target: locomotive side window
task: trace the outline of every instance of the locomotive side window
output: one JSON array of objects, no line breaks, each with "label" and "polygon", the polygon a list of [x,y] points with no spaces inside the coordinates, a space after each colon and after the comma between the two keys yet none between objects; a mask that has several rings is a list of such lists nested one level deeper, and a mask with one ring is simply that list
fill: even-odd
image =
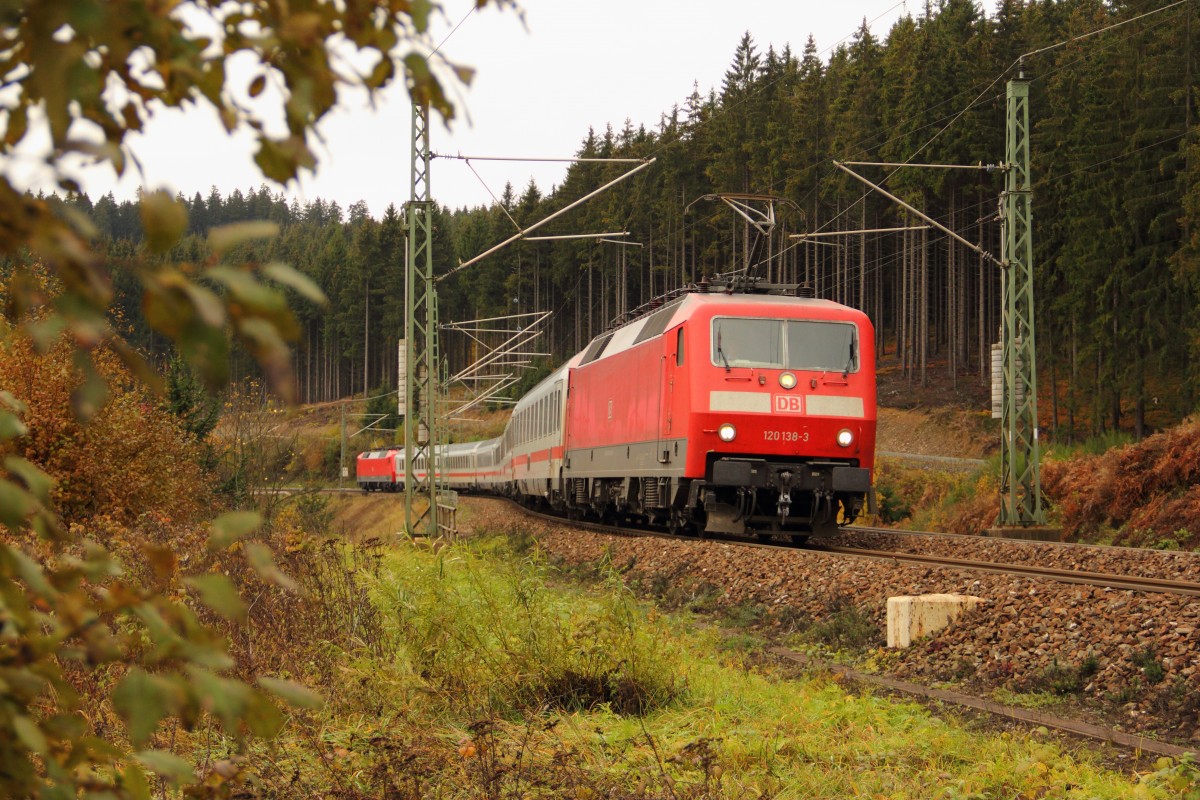
[{"label": "locomotive side window", "polygon": [[713,321],[711,358],[713,365],[725,368],[758,367],[815,371],[852,372],[858,370],[857,329],[853,324],[827,321],[718,318]]},{"label": "locomotive side window", "polygon": [[685,341],[684,336],[684,329],[682,325],[677,332],[677,343],[676,362],[677,366],[683,366],[684,362],[684,356],[685,350],[684,345]]}]

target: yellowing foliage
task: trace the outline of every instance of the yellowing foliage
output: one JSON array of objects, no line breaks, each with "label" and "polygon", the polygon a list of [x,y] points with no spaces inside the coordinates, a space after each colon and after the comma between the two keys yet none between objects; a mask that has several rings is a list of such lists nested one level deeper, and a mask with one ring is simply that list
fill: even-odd
[{"label": "yellowing foliage", "polygon": [[26,405],[27,434],[4,444],[4,455],[15,454],[37,465],[57,481],[50,497],[66,525],[87,524],[100,528],[129,527],[142,517],[187,524],[197,521],[209,505],[209,482],[200,467],[197,446],[110,350],[99,348],[92,352],[97,370],[109,385],[108,400],[87,424],[76,419],[72,398],[84,379],[73,363],[74,345],[61,339],[42,355],[20,329],[0,326],[0,390],[7,390]]}]

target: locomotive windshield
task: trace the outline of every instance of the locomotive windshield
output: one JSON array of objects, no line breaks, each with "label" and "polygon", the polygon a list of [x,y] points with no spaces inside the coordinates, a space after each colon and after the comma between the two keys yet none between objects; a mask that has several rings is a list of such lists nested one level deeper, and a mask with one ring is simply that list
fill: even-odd
[{"label": "locomotive windshield", "polygon": [[753,367],[817,371],[855,372],[859,368],[855,325],[847,323],[801,320],[718,318],[713,321],[712,350],[712,364],[726,368]]}]

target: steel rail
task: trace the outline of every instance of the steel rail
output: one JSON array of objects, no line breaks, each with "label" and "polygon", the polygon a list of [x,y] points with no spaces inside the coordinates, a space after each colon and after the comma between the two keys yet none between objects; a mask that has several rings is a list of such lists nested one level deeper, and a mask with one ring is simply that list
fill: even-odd
[{"label": "steel rail", "polygon": [[926,537],[953,539],[982,539],[990,542],[1008,544],[1015,546],[1045,546],[1066,549],[1077,549],[1087,551],[1104,551],[1108,552],[1153,554],[1183,558],[1190,557],[1200,559],[1200,552],[1163,550],[1154,548],[1098,544],[1085,542],[1009,538],[1002,536],[990,536],[983,534],[964,534],[929,531],[923,531],[860,525],[856,523],[840,529],[845,533],[876,533],[894,537],[901,536]]},{"label": "steel rail", "polygon": [[611,535],[630,537],[648,536],[686,541],[706,541],[745,546],[784,549],[801,549],[809,552],[856,557],[916,565],[961,569],[993,574],[1032,578],[1121,590],[1164,593],[1200,597],[1200,583],[1176,580],[1084,571],[918,554],[844,547],[809,542],[800,546],[794,543],[754,541],[735,536],[689,537],[651,529],[625,528],[594,522],[567,519],[526,508],[513,502],[523,513],[547,521]]},{"label": "steel rail", "polygon": [[[838,546],[815,543],[798,544],[782,541],[765,542],[724,535],[691,536],[644,528],[629,528],[598,522],[570,519],[527,508],[508,498],[495,496],[476,498],[509,502],[524,514],[544,521],[603,534],[630,538],[643,537],[662,538],[685,542],[708,542],[782,550],[803,550],[808,552],[894,562],[900,564],[970,570],[992,574],[1032,578],[1121,590],[1200,597],[1200,583],[1187,581],[1026,565]],[[843,528],[846,533],[863,532],[908,535],[924,533],[869,527]],[[318,492],[363,493],[361,489],[347,488],[343,489],[317,489]],[[1064,543],[1030,542],[961,536],[1024,544],[1070,544]],[[277,493],[312,491],[285,487],[273,490]]]},{"label": "steel rail", "polygon": [[1185,581],[1054,568],[927,555],[814,544],[808,547],[814,551],[912,564],[965,569],[982,572],[1052,580],[1061,582],[1143,592],[1158,592],[1200,597],[1200,583]]}]

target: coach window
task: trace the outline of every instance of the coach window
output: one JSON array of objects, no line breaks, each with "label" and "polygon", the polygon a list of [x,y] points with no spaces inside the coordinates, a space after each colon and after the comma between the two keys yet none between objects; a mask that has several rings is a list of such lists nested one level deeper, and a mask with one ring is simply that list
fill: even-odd
[{"label": "coach window", "polygon": [[677,343],[676,362],[677,366],[684,366],[685,350],[684,328],[682,325],[677,331]]}]

